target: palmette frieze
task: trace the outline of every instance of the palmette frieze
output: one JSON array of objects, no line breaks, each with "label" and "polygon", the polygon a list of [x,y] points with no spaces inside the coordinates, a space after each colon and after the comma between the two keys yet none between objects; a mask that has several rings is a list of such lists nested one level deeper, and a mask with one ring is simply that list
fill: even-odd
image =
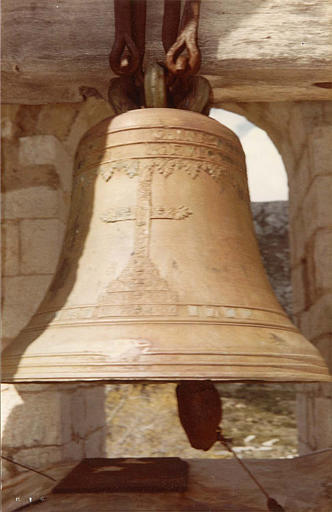
[{"label": "palmette frieze", "polygon": [[241,199],[248,200],[249,198],[246,176],[242,173],[234,172],[226,166],[226,167],[206,161],[200,161],[177,158],[167,159],[169,158],[150,158],[145,160],[129,159],[105,163],[94,169],[90,169],[89,173],[85,173],[78,176],[83,186],[87,186],[91,184],[98,174],[107,182],[111,179],[114,174],[120,172],[125,174],[131,179],[135,178],[142,172],[148,168],[153,172],[160,174],[167,178],[175,172],[184,172],[191,178],[195,180],[199,175],[206,174],[209,176],[223,189],[228,186],[232,187]]}]

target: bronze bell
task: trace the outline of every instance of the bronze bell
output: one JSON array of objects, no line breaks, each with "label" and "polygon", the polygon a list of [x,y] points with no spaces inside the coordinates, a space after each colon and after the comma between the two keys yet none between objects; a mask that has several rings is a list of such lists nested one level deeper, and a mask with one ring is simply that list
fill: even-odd
[{"label": "bronze bell", "polygon": [[151,108],[131,111],[100,123],[86,134],[78,149],[75,172],[71,212],[62,256],[56,276],[39,310],[19,336],[4,352],[2,377],[4,382],[92,380],[203,380],[330,381],[326,365],[314,346],[303,337],[278,304],[264,271],[255,237],[250,210],[244,154],[237,136],[215,120],[190,111]]}]

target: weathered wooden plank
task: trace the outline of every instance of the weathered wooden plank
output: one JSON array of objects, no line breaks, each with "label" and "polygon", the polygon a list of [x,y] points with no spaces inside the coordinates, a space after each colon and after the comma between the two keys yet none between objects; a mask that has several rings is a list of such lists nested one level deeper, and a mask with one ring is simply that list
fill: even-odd
[{"label": "weathered wooden plank", "polygon": [[[200,33],[200,45],[202,52],[202,74],[211,77],[216,91],[216,101],[263,101],[332,99],[332,3],[328,0],[244,0],[203,0],[201,9]],[[72,101],[81,101],[80,86],[97,88],[104,96],[110,76],[108,57],[114,36],[113,4],[112,0],[57,0],[50,2],[39,0],[8,0],[3,7],[3,91],[2,102],[37,103]],[[163,0],[156,0],[148,3],[146,61],[164,60],[161,42],[161,28],[163,9]],[[325,83],[326,87],[315,86],[316,83]]]}]

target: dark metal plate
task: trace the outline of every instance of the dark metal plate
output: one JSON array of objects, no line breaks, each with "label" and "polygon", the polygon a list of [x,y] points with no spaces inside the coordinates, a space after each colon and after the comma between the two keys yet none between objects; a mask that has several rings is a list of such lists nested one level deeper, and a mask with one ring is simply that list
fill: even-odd
[{"label": "dark metal plate", "polygon": [[51,492],[60,493],[111,492],[159,492],[172,491],[181,492],[185,491],[187,487],[188,471],[188,464],[179,458],[119,458],[115,459],[101,458],[91,458],[82,460]]}]

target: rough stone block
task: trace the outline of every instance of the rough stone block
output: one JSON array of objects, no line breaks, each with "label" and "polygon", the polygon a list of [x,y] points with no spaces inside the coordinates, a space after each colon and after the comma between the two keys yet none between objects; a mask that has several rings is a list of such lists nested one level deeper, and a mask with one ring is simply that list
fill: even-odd
[{"label": "rough stone block", "polygon": [[296,103],[296,108],[301,109],[302,117],[302,123],[305,125],[307,133],[311,133],[313,131],[313,127],[322,125],[323,119],[323,110],[324,104],[329,102],[321,101],[306,101],[302,103]]},{"label": "rough stone block", "polygon": [[315,345],[318,349],[324,358],[329,368],[331,375],[332,373],[332,333],[321,337],[320,336],[316,342],[315,340]]},{"label": "rough stone block", "polygon": [[[320,383],[320,394],[321,396],[329,399],[332,401],[332,383]],[[331,370],[330,368],[330,373],[332,373]]]},{"label": "rough stone block", "polygon": [[291,273],[292,291],[292,311],[296,314],[304,310],[306,306],[306,293],[304,285],[304,271],[303,264],[299,263],[296,267],[292,269]]},{"label": "rough stone block", "polygon": [[[63,402],[63,411],[67,420],[71,426],[71,441],[76,444],[81,440],[89,437],[89,449],[92,450],[94,443],[93,438],[97,444],[94,449],[96,453],[101,453],[97,448],[101,442],[102,437],[105,440],[106,433],[105,432],[106,423],[105,408],[105,385],[102,383],[97,385],[88,383],[86,385],[77,387],[72,391],[70,395],[68,394],[66,403]],[[98,431],[96,436],[92,435]]]},{"label": "rough stone block", "polygon": [[56,217],[58,214],[58,195],[56,190],[43,186],[36,186],[32,187],[6,191],[3,195],[3,215],[5,219],[38,218]]},{"label": "rough stone block", "polygon": [[59,254],[61,249],[60,238],[59,228],[63,226],[57,219],[36,219],[32,220],[23,220],[20,225],[21,237],[21,274],[39,274],[54,273],[58,262]]},{"label": "rough stone block", "polygon": [[320,175],[332,174],[332,126],[327,124],[325,125],[315,127],[309,138],[310,171],[312,177]]},{"label": "rough stone block", "polygon": [[290,254],[291,266],[294,267],[300,262],[304,255],[305,247],[304,222],[302,209],[300,209],[297,214],[296,217],[291,220],[289,227],[290,249]]},{"label": "rough stone block", "polygon": [[70,212],[71,201],[71,197],[69,194],[65,194],[60,188],[58,191],[58,219],[63,223],[64,227],[65,228],[67,224],[69,212]]},{"label": "rough stone block", "polygon": [[4,276],[16,276],[19,272],[19,224],[15,221],[4,223],[2,227],[2,260],[3,266],[2,270]]},{"label": "rough stone block", "polygon": [[310,183],[310,177],[308,165],[308,151],[302,147],[300,147],[302,154],[300,159],[293,172],[288,174],[289,194],[289,215],[291,222],[297,214],[302,205],[303,199],[309,187]]},{"label": "rough stone block", "polygon": [[[15,452],[15,460],[22,463],[30,466],[33,468],[39,469],[42,471],[53,464],[60,463],[69,459],[66,455],[66,451],[63,447],[55,446],[45,446],[41,447],[23,448]],[[21,469],[20,471],[25,471]]]},{"label": "rough stone block", "polygon": [[38,117],[37,125],[37,129],[40,134],[51,134],[61,140],[66,138],[75,119],[81,107],[80,103],[76,104],[65,103],[63,104],[47,104],[43,106]]},{"label": "rough stone block", "polygon": [[49,282],[50,276],[36,276],[23,276],[7,277],[3,279],[3,300],[5,304],[22,306],[21,305],[27,302],[35,303],[40,300],[40,295],[39,290],[45,286]]},{"label": "rough stone block", "polygon": [[305,394],[301,392],[297,394],[296,405],[296,415],[297,423],[299,426],[299,433],[298,446],[299,454],[305,454],[310,450],[307,444],[308,433],[307,412],[307,398]]},{"label": "rough stone block", "polygon": [[70,396],[70,412],[71,422],[73,426],[72,433],[72,440],[74,441],[83,438],[86,431],[86,405],[84,389],[79,388]]},{"label": "rough stone block", "polygon": [[313,232],[320,228],[332,227],[332,203],[331,199],[332,195],[332,180],[330,176],[319,176],[314,179],[304,200],[303,210],[305,233],[307,241],[312,236]]},{"label": "rough stone block", "polygon": [[[98,457],[105,456],[105,433],[104,406],[102,390],[103,384],[96,386],[90,383],[86,386],[68,383],[69,384],[32,384],[2,385],[2,445],[4,453],[18,461],[32,466],[38,469],[54,463],[69,460],[79,460],[85,457]],[[94,413],[97,418],[93,420],[95,424],[103,422],[100,426],[91,432],[87,414]],[[8,475],[23,471],[14,466],[7,468]],[[96,399],[96,393],[100,395],[96,405],[89,409],[87,402]]]},{"label": "rough stone block", "polygon": [[[4,191],[23,189],[42,186],[52,189],[59,189],[60,185],[60,180],[58,174],[54,165],[45,164],[43,165],[28,165],[20,166],[16,164],[13,156],[8,155],[7,157],[5,156],[6,165],[4,185]],[[15,149],[17,154],[17,146],[16,144]]]},{"label": "rough stone block", "polygon": [[15,122],[15,118],[17,113],[19,109],[19,105],[13,104],[2,104],[1,121],[1,137],[4,139],[9,139],[15,136],[17,131],[17,127]]},{"label": "rough stone block", "polygon": [[98,429],[105,427],[106,423],[105,407],[106,393],[106,389],[104,383],[96,385],[91,385],[91,384],[84,388],[85,403],[86,411],[86,432],[92,432]]},{"label": "rough stone block", "polygon": [[325,397],[320,394],[321,389],[319,385],[313,388],[309,385],[306,393],[300,394],[297,398],[297,416],[299,427],[299,453],[303,454],[311,451],[323,449],[331,447],[332,441],[332,402],[330,398]]},{"label": "rough stone block", "polygon": [[103,456],[106,456],[105,444],[106,434],[106,424],[104,426],[93,432],[88,434],[84,442],[84,457],[91,458]]},{"label": "rough stone block", "polygon": [[62,188],[65,192],[69,192],[71,190],[72,178],[73,160],[68,154],[63,145],[54,135],[37,135],[33,136],[20,138],[19,145],[19,160],[22,165],[38,165],[47,164],[54,165],[58,172]]},{"label": "rough stone block", "polygon": [[321,336],[332,332],[332,292],[324,295],[313,305],[306,311],[303,312],[300,317],[300,327],[305,336],[312,340]]},{"label": "rough stone block", "polygon": [[12,412],[16,409],[22,406],[23,400],[16,388],[14,384],[1,384],[1,430],[2,444],[5,445],[4,440],[4,432],[6,428],[7,422],[9,419]]},{"label": "rough stone block", "polygon": [[36,133],[36,127],[39,115],[44,105],[40,104],[32,105],[20,104],[19,109],[17,115],[15,119],[19,129],[19,135],[22,136],[27,134],[31,135]]},{"label": "rough stone block", "polygon": [[322,397],[317,397],[315,400],[315,422],[312,428],[315,429],[316,445],[316,449],[321,449],[330,448],[332,445],[332,400],[328,398]]},{"label": "rough stone block", "polygon": [[314,251],[315,271],[315,275],[316,287],[319,289],[332,289],[332,225],[331,229],[325,230],[320,230],[316,233],[314,243]]},{"label": "rough stone block", "polygon": [[286,126],[289,130],[290,136],[293,140],[295,139],[296,143],[292,145],[292,147],[294,154],[295,160],[299,160],[302,154],[304,146],[306,148],[306,140],[308,136],[305,124],[303,122],[303,113],[301,109],[296,106],[298,105],[293,105],[290,111],[290,117],[288,122]]},{"label": "rough stone block", "polygon": [[67,444],[63,447],[63,451],[62,460],[74,460],[78,461],[85,457],[86,457],[84,449],[84,439],[78,438],[76,438]]},{"label": "rough stone block", "polygon": [[3,306],[3,333],[4,338],[13,338],[17,336],[20,331],[28,322],[37,309],[47,290],[53,275],[35,275],[33,276],[25,276],[7,277],[3,279],[3,295],[4,299]]},{"label": "rough stone block", "polygon": [[[17,406],[11,407],[11,403],[4,405],[11,409],[10,414],[7,416],[2,438],[3,447],[8,450],[13,448],[18,449],[19,447],[30,448],[39,447],[42,452],[42,447],[49,445],[62,445],[70,441],[70,429],[64,429],[63,426],[64,421],[61,413],[62,392],[58,391],[55,385],[53,390],[49,390],[46,392],[34,391],[34,384],[30,384],[30,388],[20,392],[19,385],[17,388],[21,401]],[[11,396],[7,397],[11,400]]]},{"label": "rough stone block", "polygon": [[315,400],[312,396],[308,395],[306,398],[307,405],[306,408],[306,416],[304,420],[306,423],[306,427],[307,437],[306,441],[311,450],[313,451],[317,450],[316,427],[316,421]]},{"label": "rough stone block", "polygon": [[108,117],[114,116],[114,112],[110,104],[101,98],[92,97],[88,97],[81,107],[80,111],[73,124],[70,132],[64,144],[69,154],[70,154],[74,157],[78,145],[80,140],[89,129],[104,119]]}]

